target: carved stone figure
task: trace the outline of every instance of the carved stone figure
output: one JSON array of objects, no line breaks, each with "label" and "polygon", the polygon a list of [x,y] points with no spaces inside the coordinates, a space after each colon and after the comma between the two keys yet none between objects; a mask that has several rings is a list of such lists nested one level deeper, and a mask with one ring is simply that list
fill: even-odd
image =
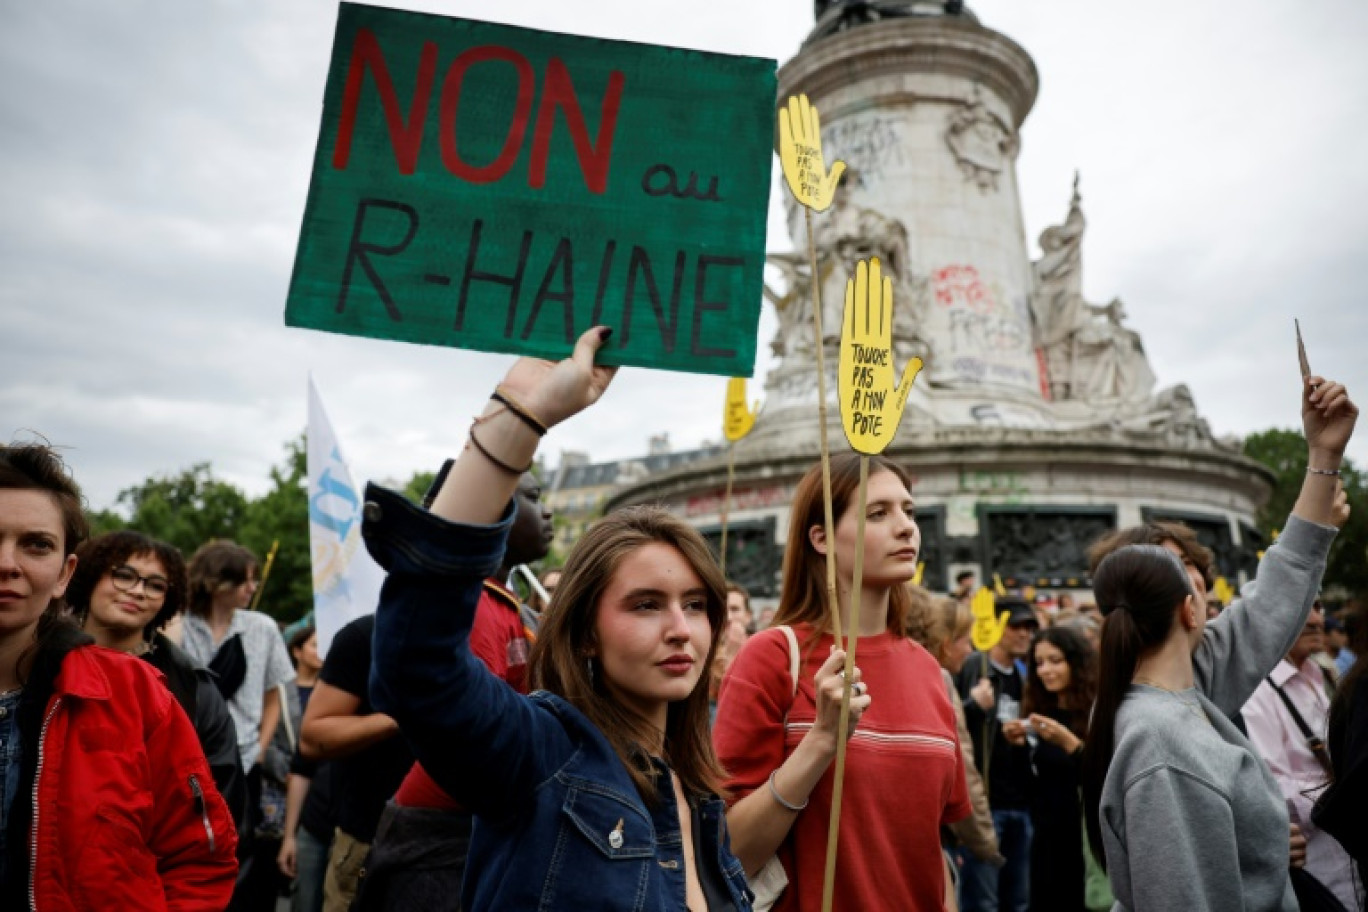
[{"label": "carved stone figure", "polygon": [[1142,402],[1150,395],[1156,381],[1138,334],[1122,325],[1126,314],[1119,298],[1104,306],[1089,304],[1082,294],[1082,240],[1087,225],[1081,209],[1076,173],[1069,214],[1063,224],[1045,229],[1040,238],[1042,257],[1034,263],[1036,286],[1031,303],[1036,326],[1036,344],[1044,351],[1052,398],[1105,402]]},{"label": "carved stone figure", "polygon": [[915,327],[922,322],[916,308],[925,301],[918,301],[912,277],[907,230],[903,224],[872,209],[855,205],[851,200],[849,187],[853,172],[849,170],[836,191],[832,207],[813,223],[813,237],[816,250],[822,296],[824,341],[829,345],[839,342],[847,281],[854,275],[855,265],[859,260],[879,256],[884,273],[894,278],[895,330],[899,326],[910,335],[915,335]]},{"label": "carved stone figure", "polygon": [[810,280],[808,264],[804,256],[794,253],[769,253],[766,262],[780,269],[783,276],[783,291],[776,290],[767,283],[764,287],[764,295],[775,307],[779,325],[778,331],[771,345],[774,355],[781,357],[791,354],[811,354],[813,350],[814,325],[812,318]]},{"label": "carved stone figure", "polygon": [[948,145],[966,178],[984,190],[997,190],[998,179],[1016,153],[1016,141],[1011,131],[994,116],[982,99],[981,93],[976,86],[972,99],[957,109],[951,116],[945,136]]}]

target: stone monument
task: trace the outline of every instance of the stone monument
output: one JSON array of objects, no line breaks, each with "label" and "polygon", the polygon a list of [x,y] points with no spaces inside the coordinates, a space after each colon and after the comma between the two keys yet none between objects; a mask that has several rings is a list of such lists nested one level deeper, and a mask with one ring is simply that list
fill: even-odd
[{"label": "stone monument", "polygon": [[[780,360],[765,380],[766,399],[752,434],[737,444],[735,493],[729,520],[729,569],[761,597],[775,595],[792,487],[819,455],[815,346],[826,346],[832,448],[845,448],[835,396],[836,343],[845,285],[857,260],[876,254],[894,279],[897,366],[916,355],[926,361],[888,454],[914,475],[928,585],[942,590],[961,568],[1024,585],[1087,588],[1086,544],[1108,529],[1153,517],[1183,519],[1217,552],[1221,572],[1233,581],[1252,568],[1254,552],[1265,544],[1251,519],[1270,489],[1270,473],[1240,455],[1234,442],[1216,440],[1185,386],[1156,390],[1156,377],[1119,298],[1103,305],[1086,301],[1082,291],[1084,217],[1077,175],[1065,219],[1041,233],[1039,260],[1029,256],[1015,167],[1021,128],[1037,96],[1038,75],[1031,57],[1011,39],[983,26],[962,4],[913,0],[816,1],[817,25],[798,54],[779,70],[779,99],[803,91],[821,111],[826,159],[842,158],[849,166],[831,209],[812,218],[818,273],[810,274],[802,209],[783,188],[792,251],[769,255],[776,281],[764,291],[779,319],[772,349]],[[717,460],[695,464],[627,488],[608,503],[664,502],[715,536],[725,471]],[[814,339],[811,283],[819,285],[826,339]]]}]

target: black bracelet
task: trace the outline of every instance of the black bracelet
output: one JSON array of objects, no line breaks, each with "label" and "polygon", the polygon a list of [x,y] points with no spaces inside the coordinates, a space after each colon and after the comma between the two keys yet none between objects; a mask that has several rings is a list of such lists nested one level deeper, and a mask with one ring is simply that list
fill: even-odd
[{"label": "black bracelet", "polygon": [[519,477],[532,469],[534,463],[530,463],[526,468],[519,469],[497,458],[482,445],[475,434],[474,424],[469,431],[469,438],[474,447],[491,463],[508,474]]},{"label": "black bracelet", "polygon": [[531,411],[511,397],[500,388],[496,388],[495,392],[490,396],[491,400],[501,403],[539,436],[545,436],[548,430],[544,423],[531,413]]}]

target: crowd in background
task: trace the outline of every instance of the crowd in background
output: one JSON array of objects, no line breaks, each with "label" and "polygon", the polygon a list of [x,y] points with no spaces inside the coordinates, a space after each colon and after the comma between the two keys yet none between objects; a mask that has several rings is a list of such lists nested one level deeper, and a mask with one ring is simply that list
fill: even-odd
[{"label": "crowd in background", "polygon": [[[983,587],[968,571],[943,595],[910,583],[921,546],[906,475],[878,457],[869,476],[862,594],[839,590],[842,624],[861,633],[850,685],[825,601],[828,557],[848,581],[855,548],[856,457],[832,457],[834,541],[822,527],[821,471],[814,465],[796,488],[779,604],[759,610],[743,587],[723,579],[701,536],[660,509],[623,510],[594,527],[563,568],[527,572],[546,557],[554,534],[537,478],[488,455],[472,430],[473,451],[444,467],[422,507],[372,487],[367,536],[393,575],[380,609],[342,627],[322,661],[310,616],[284,627],[250,607],[260,582],[258,556],[228,540],[208,541],[190,556],[132,530],[87,537],[78,490],[51,449],[33,444],[0,447],[0,887],[0,897],[42,907],[143,908],[136,897],[157,894],[168,908],[269,910],[283,896],[297,912],[486,907],[534,894],[563,909],[618,881],[594,882],[597,860],[627,854],[688,875],[639,888],[679,892],[689,908],[746,909],[757,892],[786,910],[818,907],[842,699],[852,715],[844,807],[860,827],[833,876],[845,904],[986,912],[1164,908],[1156,896],[1180,896],[1155,857],[1192,849],[1185,839],[1229,840],[1240,884],[1201,883],[1213,871],[1199,858],[1181,876],[1218,909],[1235,889],[1255,908],[1362,908],[1364,691],[1350,699],[1368,661],[1368,625],[1359,603],[1324,604],[1317,592],[1328,546],[1348,508],[1313,476],[1279,544],[1228,607],[1216,599],[1214,555],[1181,523],[1149,523],[1110,534],[1091,548],[1095,593],[1001,589],[994,600],[1002,634],[989,650],[973,649],[971,600]],[[545,427],[510,393],[479,422],[509,416],[498,442]],[[581,871],[563,869],[564,815],[593,845]],[[519,866],[546,855],[545,883],[519,882]],[[682,827],[684,844],[643,841],[641,818],[652,833]],[[631,574],[662,582],[624,592],[620,618],[610,605]],[[674,652],[654,662],[642,618]],[[481,558],[459,571],[428,544]],[[1233,831],[1194,809],[1233,807]],[[563,789],[550,805],[531,797],[553,780]],[[505,476],[478,504],[468,492]],[[605,808],[585,796],[619,795]]]}]

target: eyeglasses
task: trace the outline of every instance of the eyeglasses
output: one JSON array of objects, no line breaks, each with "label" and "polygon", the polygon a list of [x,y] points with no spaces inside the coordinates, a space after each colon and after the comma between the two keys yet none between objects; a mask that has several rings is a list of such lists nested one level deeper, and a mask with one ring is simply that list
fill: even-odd
[{"label": "eyeglasses", "polygon": [[168,580],[160,576],[140,576],[131,566],[122,565],[109,571],[110,578],[116,588],[122,591],[132,591],[141,582],[148,598],[164,598],[169,591],[170,585]]}]

